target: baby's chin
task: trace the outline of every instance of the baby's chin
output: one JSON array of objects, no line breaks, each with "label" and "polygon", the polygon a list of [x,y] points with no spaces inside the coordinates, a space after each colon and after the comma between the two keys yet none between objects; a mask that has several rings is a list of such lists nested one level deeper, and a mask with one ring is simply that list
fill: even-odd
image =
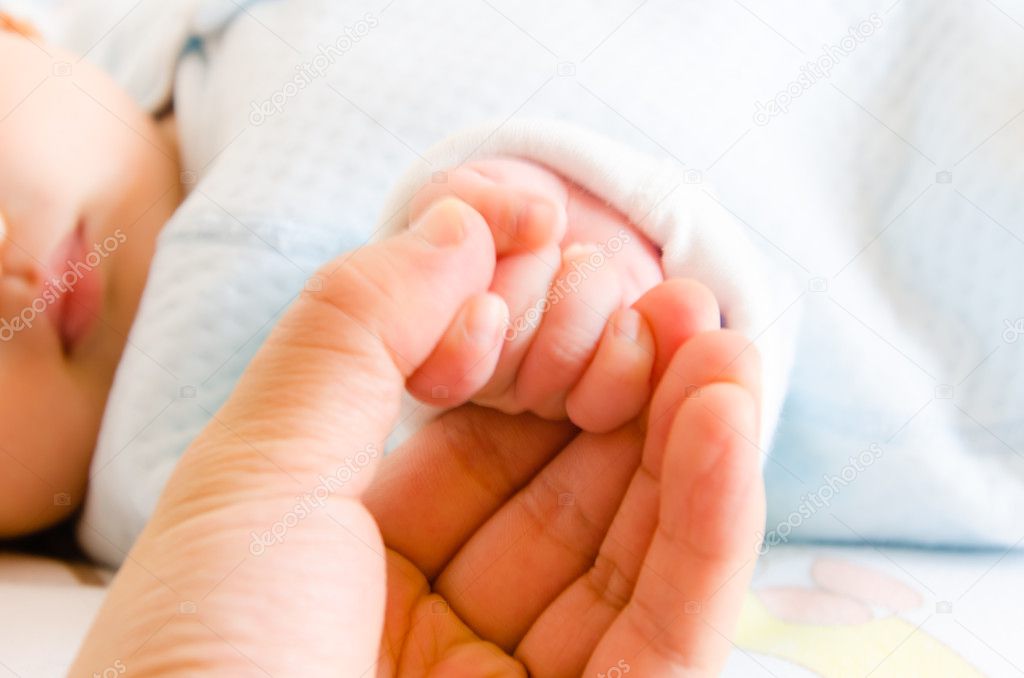
[{"label": "baby's chin", "polygon": [[37,533],[55,526],[72,517],[84,501],[86,479],[83,474],[80,485],[81,489],[75,492],[56,492],[44,491],[40,485],[15,487],[7,480],[0,480],[0,539],[5,540],[13,539]]}]

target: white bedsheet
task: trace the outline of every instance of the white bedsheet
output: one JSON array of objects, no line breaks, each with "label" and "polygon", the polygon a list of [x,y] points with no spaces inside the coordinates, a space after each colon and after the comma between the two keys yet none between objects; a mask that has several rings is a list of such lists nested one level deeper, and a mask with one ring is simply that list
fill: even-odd
[{"label": "white bedsheet", "polygon": [[[734,650],[724,674],[728,678],[931,678],[966,678],[1016,676],[1024,672],[1024,646],[1019,642],[1024,620],[1019,583],[1024,580],[1024,555],[997,551],[966,553],[847,547],[782,546],[772,549],[759,563]],[[63,676],[100,603],[110,572],[91,568],[71,568],[57,561],[0,552],[0,677]],[[119,659],[130,676],[131,658]],[[100,675],[109,667],[94,667]]]},{"label": "white bedsheet", "polygon": [[[1024,331],[1023,307],[1024,139],[1024,0],[944,3],[880,0],[805,2],[526,2],[267,0],[248,3],[203,0],[191,46],[175,77],[184,159],[200,183],[164,236],[103,424],[86,519],[107,538],[91,544],[92,552],[115,563],[145,521],[167,471],[222,400],[280,310],[313,271],[313,262],[359,244],[372,231],[389,189],[410,165],[432,172],[426,149],[454,133],[492,120],[494,129],[528,118],[555,118],[600,134],[686,171],[692,192],[717,200],[756,245],[794,278],[798,289],[771,308],[772,333],[802,314],[794,371],[766,471],[770,526],[785,525],[791,539],[957,546],[1008,546],[1021,542],[1024,510]],[[197,0],[79,0],[74,7],[98,10],[110,20],[76,22],[75,41],[145,102],[175,64],[163,63],[140,85],[136,58],[154,53],[154,20]],[[316,43],[333,46],[338,58],[314,78],[296,78],[319,55]],[[234,16],[224,30],[211,28],[207,16]],[[828,75],[807,76],[826,61]]]}]

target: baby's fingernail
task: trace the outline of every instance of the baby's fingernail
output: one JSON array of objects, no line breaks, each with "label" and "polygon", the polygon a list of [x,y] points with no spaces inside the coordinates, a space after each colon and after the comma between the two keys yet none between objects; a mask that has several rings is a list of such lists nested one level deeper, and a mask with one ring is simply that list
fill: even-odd
[{"label": "baby's fingernail", "polygon": [[634,309],[628,308],[618,314],[613,323],[617,336],[636,342],[639,338],[641,318],[640,314]]},{"label": "baby's fingernail", "polygon": [[542,244],[552,239],[555,230],[554,226],[559,219],[558,208],[552,204],[545,201],[532,200],[523,212],[517,225],[520,237],[529,244]]},{"label": "baby's fingernail", "polygon": [[468,338],[475,343],[483,345],[489,345],[497,343],[498,337],[503,333],[507,314],[507,307],[502,299],[492,294],[487,294],[475,300],[467,310],[467,315],[465,327]]},{"label": "baby's fingernail", "polygon": [[596,253],[600,252],[600,248],[596,244],[576,242],[569,245],[562,251],[562,259],[564,264],[568,264],[574,262],[581,262],[588,259]]},{"label": "baby's fingernail", "polygon": [[465,230],[464,221],[466,217],[465,210],[469,207],[457,199],[446,198],[433,205],[414,225],[412,231],[434,246],[439,247],[446,247],[459,244],[465,237]]}]

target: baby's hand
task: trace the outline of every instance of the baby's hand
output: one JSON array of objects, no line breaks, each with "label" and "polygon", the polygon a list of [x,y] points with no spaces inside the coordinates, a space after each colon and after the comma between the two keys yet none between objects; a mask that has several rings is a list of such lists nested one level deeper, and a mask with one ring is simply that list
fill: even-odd
[{"label": "baby's hand", "polygon": [[[584,430],[608,431],[633,418],[648,401],[652,370],[657,371],[650,318],[666,314],[677,321],[656,325],[686,335],[718,325],[717,305],[705,287],[688,282],[686,295],[642,295],[663,280],[658,249],[622,215],[586,191],[537,164],[511,157],[471,162],[448,173],[446,182],[426,185],[411,203],[412,221],[442,197],[455,196],[476,209],[491,226],[499,259],[491,290],[507,304],[509,319],[504,341],[485,349],[474,327],[493,327],[492,314],[506,312],[497,298],[483,298],[454,325],[432,359],[409,380],[409,389],[418,397],[432,404],[454,406],[472,397],[475,402],[513,413],[527,410],[549,419],[569,418]],[[481,390],[480,381],[490,376]]]}]

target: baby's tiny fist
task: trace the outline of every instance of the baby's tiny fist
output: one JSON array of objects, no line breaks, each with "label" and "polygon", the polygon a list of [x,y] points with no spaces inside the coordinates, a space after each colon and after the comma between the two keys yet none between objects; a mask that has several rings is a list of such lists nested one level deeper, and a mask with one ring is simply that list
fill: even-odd
[{"label": "baby's tiny fist", "polygon": [[[472,162],[448,173],[448,182],[426,186],[412,203],[414,215],[444,196],[456,195],[482,214],[490,227],[499,257],[491,291],[506,302],[509,320],[499,358],[487,385],[473,397],[473,401],[509,412],[531,411],[550,420],[571,417],[580,427],[605,428],[642,406],[633,402],[645,399],[653,357],[653,338],[645,320],[627,308],[663,279],[658,249],[623,216],[602,201],[540,165],[518,159],[504,158]],[[479,378],[479,370],[467,366],[463,385]],[[437,404],[455,406],[460,399],[449,397],[446,402],[424,398]],[[611,407],[594,404],[603,399],[619,401]],[[446,391],[463,397],[465,389],[457,387]],[[426,384],[418,384],[417,393],[423,394]]]},{"label": "baby's tiny fist", "polygon": [[517,159],[474,161],[443,174],[444,181],[427,183],[414,197],[410,206],[410,214],[413,221],[436,201],[446,197],[456,197],[469,204],[484,217],[491,229],[499,256],[515,252],[524,252],[555,244],[563,239],[566,229],[566,186],[557,176],[539,166]]}]

